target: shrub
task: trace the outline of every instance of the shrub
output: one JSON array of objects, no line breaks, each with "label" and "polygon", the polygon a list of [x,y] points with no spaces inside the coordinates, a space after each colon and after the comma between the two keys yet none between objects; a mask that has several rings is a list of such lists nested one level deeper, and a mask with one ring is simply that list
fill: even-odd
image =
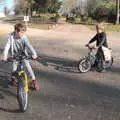
[{"label": "shrub", "polygon": [[116,12],[116,8],[115,4],[116,6],[115,2],[111,2],[105,3],[107,2],[103,2],[99,4],[93,12],[93,16],[92,14],[93,19],[99,20],[110,21],[114,21],[115,19]]}]

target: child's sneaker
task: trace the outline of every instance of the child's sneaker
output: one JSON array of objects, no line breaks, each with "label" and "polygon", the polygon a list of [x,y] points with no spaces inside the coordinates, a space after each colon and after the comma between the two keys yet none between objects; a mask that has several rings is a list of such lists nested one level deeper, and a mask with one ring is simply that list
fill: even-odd
[{"label": "child's sneaker", "polygon": [[8,84],[14,87],[17,87],[17,80],[16,82],[15,78],[12,77],[10,82]]},{"label": "child's sneaker", "polygon": [[107,72],[106,69],[104,69],[100,72],[103,73]]},{"label": "child's sneaker", "polygon": [[39,90],[40,88],[39,84],[37,80],[32,80],[29,84],[29,88],[30,88],[34,90]]}]

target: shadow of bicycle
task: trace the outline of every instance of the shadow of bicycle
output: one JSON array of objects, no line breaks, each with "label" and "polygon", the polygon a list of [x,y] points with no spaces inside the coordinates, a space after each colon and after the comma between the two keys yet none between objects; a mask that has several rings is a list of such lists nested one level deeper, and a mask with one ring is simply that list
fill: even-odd
[{"label": "shadow of bicycle", "polygon": [[0,110],[6,112],[15,113],[19,113],[20,112],[18,108],[18,104],[16,98],[17,100],[16,89],[17,88],[9,88],[9,84],[8,86],[9,81],[9,77],[8,76],[0,75]]},{"label": "shadow of bicycle", "polygon": [[57,70],[64,72],[78,73],[79,72],[77,68],[78,62],[79,61],[72,60],[61,58],[46,56],[45,56],[44,55],[39,58],[41,59],[37,59],[38,62],[45,66],[52,67]]}]

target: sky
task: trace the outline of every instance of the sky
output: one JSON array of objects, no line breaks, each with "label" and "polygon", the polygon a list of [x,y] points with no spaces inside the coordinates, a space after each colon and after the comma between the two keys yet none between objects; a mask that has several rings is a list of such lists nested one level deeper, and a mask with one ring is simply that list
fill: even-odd
[{"label": "sky", "polygon": [[4,4],[0,5],[0,13],[4,13],[4,8],[5,6],[12,11],[12,10],[14,6],[14,0],[6,0],[6,2]]}]

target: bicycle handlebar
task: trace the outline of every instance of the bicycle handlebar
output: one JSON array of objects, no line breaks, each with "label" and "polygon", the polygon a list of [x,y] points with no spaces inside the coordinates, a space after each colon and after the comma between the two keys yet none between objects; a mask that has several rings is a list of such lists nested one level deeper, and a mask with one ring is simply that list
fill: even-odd
[{"label": "bicycle handlebar", "polygon": [[7,59],[8,60],[3,62],[13,62],[14,60],[19,61],[26,59],[27,60],[35,60],[39,57],[41,56],[39,56],[35,59],[32,58],[32,56],[21,56],[17,55],[19,56],[10,57]]},{"label": "bicycle handlebar", "polygon": [[19,60],[28,59],[26,60],[30,59],[34,59],[30,56],[16,56],[14,57],[10,57],[6,60],[9,62],[12,62],[14,60],[21,61]]},{"label": "bicycle handlebar", "polygon": [[87,46],[90,50],[95,49],[96,49],[95,46],[86,45],[86,48]]}]

